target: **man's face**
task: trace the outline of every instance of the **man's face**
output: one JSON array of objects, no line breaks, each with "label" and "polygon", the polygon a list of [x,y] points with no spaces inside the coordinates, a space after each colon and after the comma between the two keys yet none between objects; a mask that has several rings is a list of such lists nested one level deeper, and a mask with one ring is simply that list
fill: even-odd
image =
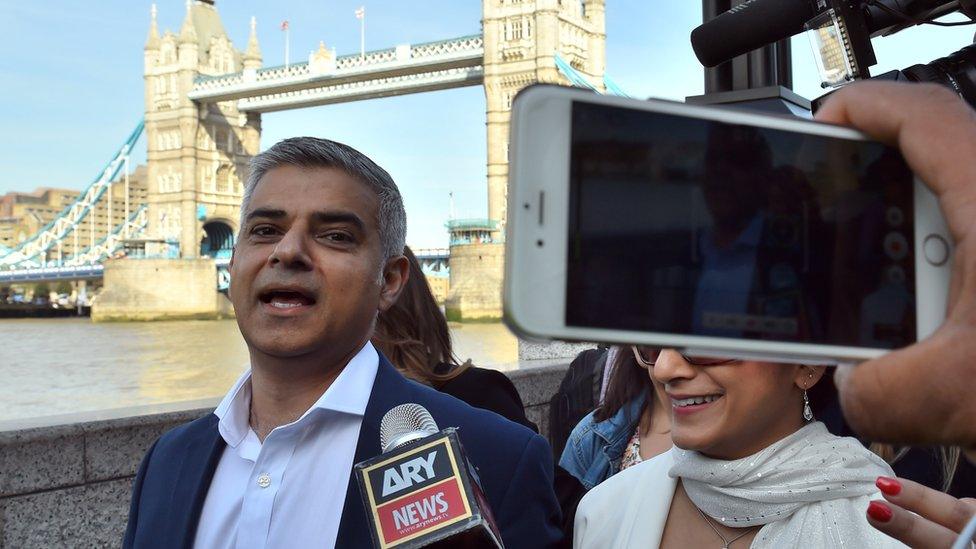
[{"label": "man's face", "polygon": [[366,185],[337,169],[282,166],[267,172],[258,184],[249,206],[230,267],[232,280],[230,294],[241,331],[251,350],[279,358],[296,357],[319,353],[341,357],[366,340],[378,309],[387,307],[386,286],[379,281],[384,258],[377,225],[378,197]]}]

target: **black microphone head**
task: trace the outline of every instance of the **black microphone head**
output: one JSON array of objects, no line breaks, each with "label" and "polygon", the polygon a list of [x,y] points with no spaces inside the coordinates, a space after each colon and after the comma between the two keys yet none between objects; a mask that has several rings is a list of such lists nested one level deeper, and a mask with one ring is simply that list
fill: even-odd
[{"label": "black microphone head", "polygon": [[749,0],[697,27],[691,32],[691,42],[697,58],[705,67],[713,67],[737,56],[789,37],[804,30],[804,24],[818,13],[814,0]]},{"label": "black microphone head", "polygon": [[428,410],[419,404],[411,403],[405,403],[390,409],[383,417],[380,424],[380,440],[382,452],[385,453],[397,447],[412,441],[434,434],[440,430]]}]

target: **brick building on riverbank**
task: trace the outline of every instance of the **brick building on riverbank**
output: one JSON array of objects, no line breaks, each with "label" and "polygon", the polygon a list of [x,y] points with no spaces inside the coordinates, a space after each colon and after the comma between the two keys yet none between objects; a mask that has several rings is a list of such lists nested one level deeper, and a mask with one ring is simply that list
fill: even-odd
[{"label": "brick building on riverbank", "polygon": [[[37,233],[79,197],[80,190],[42,187],[32,192],[10,192],[0,197],[0,246],[13,248]],[[129,177],[129,203],[132,211],[146,201],[146,166],[138,166]],[[124,174],[113,182],[111,216],[111,226],[114,227],[122,223],[125,213]],[[98,241],[107,236],[109,208],[107,199],[96,204],[94,215],[94,241]],[[82,250],[88,247],[91,241],[91,224],[87,219],[78,226],[77,246]],[[75,238],[65,238],[60,253],[65,257],[75,254]]]}]

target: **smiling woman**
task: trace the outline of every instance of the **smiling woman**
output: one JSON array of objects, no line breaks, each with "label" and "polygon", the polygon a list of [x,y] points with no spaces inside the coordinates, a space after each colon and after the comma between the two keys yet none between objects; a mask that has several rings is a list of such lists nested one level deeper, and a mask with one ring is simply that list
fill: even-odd
[{"label": "smiling woman", "polygon": [[576,520],[575,539],[577,547],[635,546],[648,547],[777,547],[820,546],[892,547],[901,544],[872,530],[861,518],[877,490],[874,481],[879,476],[890,476],[890,467],[855,439],[832,436],[823,424],[813,420],[810,393],[824,374],[824,367],[765,363],[713,357],[684,356],[673,350],[636,347],[636,357],[653,369],[653,377],[664,386],[672,410],[671,435],[676,447],[640,465],[624,471],[594,488],[581,502]]}]

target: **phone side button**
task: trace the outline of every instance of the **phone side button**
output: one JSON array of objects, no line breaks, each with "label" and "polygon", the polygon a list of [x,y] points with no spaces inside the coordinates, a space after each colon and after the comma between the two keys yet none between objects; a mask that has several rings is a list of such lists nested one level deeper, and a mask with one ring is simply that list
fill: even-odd
[{"label": "phone side button", "polygon": [[943,265],[949,260],[949,246],[946,240],[940,235],[934,234],[930,234],[923,240],[923,253],[927,262],[934,266],[938,267]]}]

